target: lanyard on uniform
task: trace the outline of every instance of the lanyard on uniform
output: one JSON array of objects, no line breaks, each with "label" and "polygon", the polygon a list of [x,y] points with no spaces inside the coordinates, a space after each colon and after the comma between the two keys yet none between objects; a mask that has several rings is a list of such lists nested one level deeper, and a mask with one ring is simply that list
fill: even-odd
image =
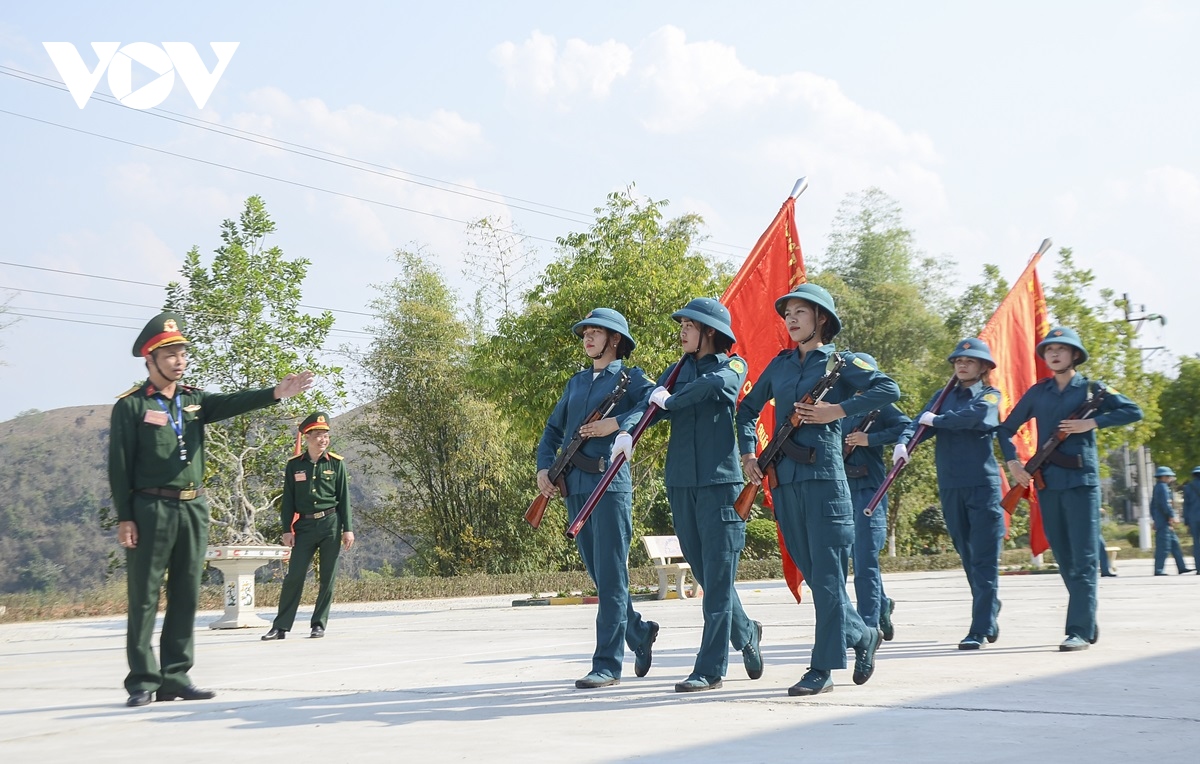
[{"label": "lanyard on uniform", "polygon": [[175,406],[177,414],[177,418],[172,416],[168,405],[160,398],[154,398],[163,410],[168,414],[168,418],[176,434],[180,450],[180,461],[187,461],[187,451],[183,435],[183,420],[180,393],[177,392],[175,398]]}]

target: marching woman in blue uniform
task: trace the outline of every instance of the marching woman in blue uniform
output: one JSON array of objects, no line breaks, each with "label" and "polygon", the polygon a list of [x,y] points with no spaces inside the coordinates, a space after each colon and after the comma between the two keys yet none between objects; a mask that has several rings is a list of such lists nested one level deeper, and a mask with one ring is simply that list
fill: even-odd
[{"label": "marching woman in blue uniform", "polygon": [[1174,558],[1179,574],[1190,573],[1193,569],[1187,568],[1178,537],[1173,528],[1177,521],[1174,509],[1174,497],[1170,485],[1175,479],[1175,472],[1170,467],[1160,466],[1155,471],[1156,482],[1154,486],[1150,507],[1155,531],[1155,566],[1154,575],[1159,576],[1166,575],[1165,566],[1168,555]]},{"label": "marching woman in blue uniform", "polygon": [[746,361],[728,353],[735,340],[728,309],[713,298],[696,298],[671,316],[680,323],[680,340],[685,357],[671,392],[662,386],[676,366],[666,369],[646,402],[661,407],[660,417],[671,421],[665,469],[665,482],[674,528],[683,553],[704,592],[703,603],[704,629],[692,673],[674,687],[678,693],[718,689],[728,668],[729,645],[742,652],[745,669],[752,680],[762,676],[761,623],[748,619],[735,589],[736,570],[745,542],[745,524],[733,507],[743,483],[733,419],[738,394],[747,373]]},{"label": "marching woman in blue uniform", "polygon": [[812,590],[815,608],[815,635],[809,669],[797,684],[788,689],[791,696],[808,696],[832,690],[831,670],[846,668],[846,649],[855,649],[854,682],[861,685],[870,679],[875,667],[875,654],[883,637],[878,629],[867,626],[851,604],[846,589],[847,568],[854,539],[853,507],[844,469],[841,419],[880,408],[898,400],[900,393],[895,382],[852,353],[844,352],[842,375],[822,402],[812,404],[800,402],[827,373],[827,366],[837,349],[830,343],[842,328],[831,296],[823,287],[804,283],[777,300],[775,306],[796,346],[773,359],[738,407],[736,418],[743,470],[750,481],[761,483],[764,477],[755,457],[757,420],[764,405],[774,398],[778,418],[798,412],[804,421],[783,446],[783,454],[775,466],[778,484],[772,491],[775,513],[787,550]]},{"label": "marching woman in blue uniform", "polygon": [[[855,537],[852,552],[857,611],[869,628],[879,628],[885,641],[894,639],[894,627],[891,618],[895,602],[885,595],[879,564],[879,555],[886,540],[887,528],[887,497],[886,493],[871,516],[864,515],[864,510],[886,477],[883,456],[883,446],[895,443],[911,421],[892,403],[878,409],[849,416],[842,423],[846,445],[850,452],[845,458],[845,468],[854,510]],[[874,368],[879,366],[872,356],[862,352],[854,354],[861,360]]]},{"label": "marching woman in blue uniform", "polygon": [[994,430],[999,425],[998,410],[1000,392],[988,382],[988,374],[996,365],[986,343],[974,337],[960,341],[948,358],[958,382],[935,415],[930,409],[937,398],[937,393],[928,402],[917,420],[909,424],[892,453],[894,462],[907,461],[911,439],[918,425],[926,425],[928,437],[936,436],[935,459],[939,497],[947,530],[960,557],[972,594],[972,617],[968,635],[957,646],[963,650],[974,650],[995,641],[999,634],[997,619],[1001,606],[998,597],[999,559],[1004,531],[1001,503],[999,469],[993,453]]},{"label": "marching woman in blue uniform", "polygon": [[1143,415],[1136,403],[1108,388],[1094,417],[1086,419],[1071,418],[1073,413],[1104,388],[1100,384],[1091,383],[1075,369],[1088,360],[1088,354],[1075,330],[1056,326],[1035,348],[1054,376],[1036,383],[1026,391],[996,432],[1013,481],[1027,487],[1032,479],[1019,459],[1011,439],[1027,420],[1035,418],[1039,440],[1043,442],[1056,432],[1068,435],[1040,470],[1045,487],[1037,491],[1044,531],[1069,594],[1064,641],[1060,646],[1061,651],[1085,650],[1099,637],[1096,621],[1098,570],[1098,530],[1101,498],[1099,465],[1095,429],[1139,422]]},{"label": "marching woman in blue uniform", "polygon": [[1190,530],[1193,542],[1192,552],[1193,556],[1193,564],[1198,575],[1200,575],[1200,465],[1192,470],[1190,481],[1184,486],[1183,512],[1184,520]]},{"label": "marching woman in blue uniform", "polygon": [[[548,420],[537,451],[537,488],[548,497],[559,492],[547,474],[560,448],[578,433],[586,437],[566,474],[568,523],[576,517],[604,473],[613,443],[620,436],[627,444],[631,438],[626,431],[640,418],[640,403],[654,387],[639,368],[623,364],[636,345],[623,315],[610,308],[597,308],[572,327],[592,365],[572,377]],[[622,466],[586,524],[574,539],[586,568],[597,588],[599,602],[596,623],[597,642],[590,673],[574,683],[579,690],[612,686],[620,682],[626,643],[635,653],[635,674],[643,677],[651,666],[651,649],[658,632],[658,624],[643,619],[632,607],[628,583],[628,556],[632,533],[632,482],[627,462]],[[585,420],[624,378],[628,378],[626,390],[610,418],[584,424]]]}]

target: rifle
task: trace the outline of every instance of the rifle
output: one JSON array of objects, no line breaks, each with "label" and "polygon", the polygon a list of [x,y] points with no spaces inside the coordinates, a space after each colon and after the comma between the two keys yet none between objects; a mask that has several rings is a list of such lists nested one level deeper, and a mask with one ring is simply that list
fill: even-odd
[{"label": "rifle", "polygon": [[[757,464],[769,487],[773,489],[777,486],[776,463],[782,455],[783,444],[803,423],[798,412],[794,411],[780,424],[770,442],[760,455]],[[834,353],[830,357],[826,367],[826,373],[799,402],[805,404],[819,403],[840,379],[845,360],[840,353]],[[743,520],[748,519],[753,502],[757,496],[761,485],[750,481],[744,487],[737,498],[734,505],[735,510]]]},{"label": "rifle", "polygon": [[[1056,428],[1054,433],[1041,446],[1032,458],[1024,465],[1025,469],[1031,476],[1031,484],[1039,490],[1046,488],[1041,469],[1046,461],[1069,435]],[[1087,419],[1097,412],[1108,391],[1101,383],[1097,383],[1096,394],[1089,393],[1085,402],[1063,421]],[[1016,484],[1011,487],[1000,503],[1007,513],[1011,515],[1015,510],[1019,501],[1029,495],[1031,486]]]},{"label": "rifle", "polygon": [[[564,497],[568,494],[564,475],[570,468],[572,459],[579,449],[588,438],[582,435],[577,430],[576,434],[555,460],[548,471],[548,478],[558,489],[560,497]],[[603,399],[595,410],[584,420],[584,424],[595,422],[607,417],[623,397],[630,380],[630,375],[622,370],[617,386]],[[524,520],[534,528],[538,528],[548,506],[549,498],[539,492],[524,514]]]},{"label": "rifle", "polygon": [[[593,491],[575,519],[569,526],[566,532],[567,539],[575,539],[623,464],[626,460],[625,453],[620,453],[611,461],[602,478]],[[631,434],[632,441],[635,445],[660,408],[655,404],[651,403]],[[665,382],[664,387],[671,391],[677,378],[686,355],[677,363]]]},{"label": "rifle", "polygon": [[[877,490],[870,501],[864,509],[864,515],[871,517],[876,508],[886,494],[887,490],[897,477],[899,473],[908,462],[904,461],[893,465],[883,482]],[[929,410],[935,414],[937,414],[951,390],[956,386],[958,381],[956,375],[952,374],[949,380]],[[912,445],[909,454],[920,443],[920,439],[928,428],[924,425],[918,425],[909,441]]]},{"label": "rifle", "polygon": [[[878,416],[880,411],[877,409],[870,412],[856,427],[852,429],[850,434],[857,432],[867,433],[873,425]],[[846,444],[843,450],[843,459],[849,457],[853,452],[857,446]]]}]

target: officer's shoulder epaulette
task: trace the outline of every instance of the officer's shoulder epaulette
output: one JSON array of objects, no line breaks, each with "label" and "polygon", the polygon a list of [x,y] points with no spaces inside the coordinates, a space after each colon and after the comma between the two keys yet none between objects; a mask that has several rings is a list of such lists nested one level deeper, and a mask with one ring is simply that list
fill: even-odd
[{"label": "officer's shoulder epaulette", "polygon": [[340,455],[331,451],[327,451],[328,455],[332,458],[341,461],[345,458]]},{"label": "officer's shoulder epaulette", "polygon": [[199,392],[203,390],[198,387],[188,385],[180,384],[179,387],[185,392],[190,393]]},{"label": "officer's shoulder epaulette", "polygon": [[122,393],[116,396],[117,399],[122,399],[128,396],[137,391],[143,387],[144,383],[138,383]]}]

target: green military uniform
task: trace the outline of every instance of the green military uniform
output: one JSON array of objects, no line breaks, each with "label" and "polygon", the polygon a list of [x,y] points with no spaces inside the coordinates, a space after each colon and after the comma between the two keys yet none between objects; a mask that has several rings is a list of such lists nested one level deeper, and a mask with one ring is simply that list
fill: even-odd
[{"label": "green military uniform", "polygon": [[[205,424],[233,417],[275,403],[274,388],[226,394],[209,393],[177,383],[174,395],[168,398],[148,380],[121,395],[111,413],[109,476],[114,508],[120,522],[133,521],[137,528],[137,544],[126,551],[128,601],[127,655],[130,671],[124,682],[129,694],[153,692],[169,696],[193,686],[187,674],[194,662],[194,622],[208,537],[209,509],[203,494]],[[163,312],[146,326],[133,349],[133,356],[149,358],[155,349],[185,342],[180,316]],[[161,669],[150,646],[164,576],[167,580],[167,606],[160,641]]]},{"label": "green military uniform", "polygon": [[[282,588],[278,613],[273,623],[272,631],[285,632],[291,630],[299,606],[305,579],[315,553],[319,551],[318,566],[319,591],[310,624],[313,630],[312,636],[321,636],[326,626],[332,600],[342,534],[353,532],[346,468],[342,457],[330,451],[323,452],[314,462],[306,448],[286,464],[281,512],[281,524],[284,533],[293,532],[295,536],[288,571]],[[329,429],[328,416],[322,412],[314,412],[300,426],[300,434]]]}]

